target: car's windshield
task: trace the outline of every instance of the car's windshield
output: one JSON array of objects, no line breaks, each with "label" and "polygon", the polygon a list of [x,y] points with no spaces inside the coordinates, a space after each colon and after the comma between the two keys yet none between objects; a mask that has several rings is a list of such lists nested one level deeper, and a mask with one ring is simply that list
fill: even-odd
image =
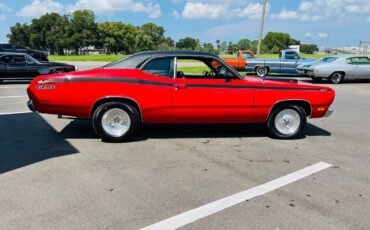
[{"label": "car's windshield", "polygon": [[37,60],[30,56],[25,56],[28,64],[39,63]]},{"label": "car's windshield", "polygon": [[319,60],[321,62],[329,63],[333,62],[339,58],[336,57],[325,57]]}]

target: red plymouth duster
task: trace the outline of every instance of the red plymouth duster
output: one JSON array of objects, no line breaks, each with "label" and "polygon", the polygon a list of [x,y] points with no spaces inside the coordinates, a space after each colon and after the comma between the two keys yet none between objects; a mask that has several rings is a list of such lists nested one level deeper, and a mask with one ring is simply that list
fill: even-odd
[{"label": "red plymouth duster", "polygon": [[[217,56],[208,53],[187,51],[150,51],[135,54],[97,69],[60,74],[39,76],[32,81],[28,88],[29,101],[28,105],[31,110],[51,114],[71,116],[78,118],[91,118],[94,129],[99,136],[107,141],[124,141],[133,138],[143,123],[171,124],[250,123],[265,123],[271,135],[277,138],[294,138],[302,132],[306,123],[307,117],[314,118],[329,116],[333,110],[331,106],[335,96],[334,90],[328,87],[314,85],[297,81],[269,80],[257,77],[243,77]],[[209,68],[200,74],[188,73],[184,71],[179,71],[178,64],[186,60],[196,60],[204,63]]]}]

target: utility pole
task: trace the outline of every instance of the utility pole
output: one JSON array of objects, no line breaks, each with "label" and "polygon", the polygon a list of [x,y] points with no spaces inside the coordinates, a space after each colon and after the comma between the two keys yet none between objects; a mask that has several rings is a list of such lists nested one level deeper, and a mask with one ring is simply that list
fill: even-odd
[{"label": "utility pole", "polygon": [[264,27],[264,21],[266,8],[267,2],[267,0],[264,0],[263,4],[262,15],[261,13],[260,29],[258,44],[257,51],[257,57],[259,57],[260,53],[262,39]]}]

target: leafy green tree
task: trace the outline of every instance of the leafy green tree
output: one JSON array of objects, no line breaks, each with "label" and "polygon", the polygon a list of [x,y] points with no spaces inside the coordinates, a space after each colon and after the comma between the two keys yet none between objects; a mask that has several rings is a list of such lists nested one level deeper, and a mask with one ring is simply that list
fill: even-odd
[{"label": "leafy green tree", "polygon": [[57,53],[59,54],[63,54],[63,49],[65,46],[66,34],[66,30],[68,26],[69,22],[67,16],[62,16],[56,13],[48,13],[37,19],[33,19],[29,29],[30,39],[30,46],[33,48],[48,50],[53,54]]},{"label": "leafy green tree", "polygon": [[119,53],[117,52],[132,53],[135,49],[135,39],[138,33],[138,28],[133,26],[129,24],[125,24],[121,22],[104,22],[98,24],[99,40],[99,45],[103,47],[107,53]]},{"label": "leafy green tree", "polygon": [[172,38],[168,37],[167,37],[162,41],[163,42],[159,44],[157,48],[159,49],[157,50],[173,50],[175,45],[174,40]]},{"label": "leafy green tree", "polygon": [[180,49],[191,50],[195,50],[196,48],[199,44],[199,40],[189,37],[186,37],[182,39],[181,39],[176,43],[176,47]]},{"label": "leafy green tree", "polygon": [[163,27],[161,26],[157,26],[156,24],[152,23],[145,23],[147,24],[143,24],[140,28],[143,34],[148,36],[151,37],[153,43],[155,48],[165,41],[165,39],[166,39],[164,35],[165,31]]},{"label": "leafy green tree", "polygon": [[24,24],[16,23],[14,26],[10,27],[10,34],[6,35],[9,39],[9,43],[22,45],[26,46],[30,46],[30,26],[26,24]]},{"label": "leafy green tree", "polygon": [[303,53],[309,54],[313,54],[313,53],[318,51],[319,50],[316,44],[302,44],[300,47],[300,51]]},{"label": "leafy green tree", "polygon": [[97,24],[95,21],[95,15],[93,11],[87,10],[76,10],[71,16],[70,23],[68,27],[68,46],[72,49],[78,54],[81,48],[86,47],[97,44]]},{"label": "leafy green tree", "polygon": [[239,46],[238,44],[235,44],[231,42],[229,42],[227,49],[227,53],[230,54],[232,54],[236,52],[237,50],[238,52]]},{"label": "leafy green tree", "polygon": [[275,51],[278,50],[284,49],[288,48],[291,43],[291,38],[289,34],[285,33],[272,32],[268,32],[263,41],[269,51],[274,53],[278,53],[280,51]]},{"label": "leafy green tree", "polygon": [[251,47],[251,41],[248,39],[241,39],[237,44],[238,49],[241,50],[249,50]]},{"label": "leafy green tree", "polygon": [[[250,50],[254,53],[256,54],[257,53],[258,41],[259,40],[255,40],[251,42],[251,46]],[[267,48],[267,47],[264,42],[264,40],[262,40],[261,45],[261,53],[267,53],[270,51]]]}]

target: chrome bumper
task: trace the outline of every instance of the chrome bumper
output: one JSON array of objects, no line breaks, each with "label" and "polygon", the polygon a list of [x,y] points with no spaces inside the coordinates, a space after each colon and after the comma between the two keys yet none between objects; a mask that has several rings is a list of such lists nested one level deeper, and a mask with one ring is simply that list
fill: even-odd
[{"label": "chrome bumper", "polygon": [[332,115],[331,114],[334,112],[334,108],[333,107],[329,107],[327,111],[324,116],[324,117],[328,117]]},{"label": "chrome bumper", "polygon": [[32,111],[35,112],[35,108],[34,107],[32,99],[31,101],[30,99],[27,103],[28,108]]}]

